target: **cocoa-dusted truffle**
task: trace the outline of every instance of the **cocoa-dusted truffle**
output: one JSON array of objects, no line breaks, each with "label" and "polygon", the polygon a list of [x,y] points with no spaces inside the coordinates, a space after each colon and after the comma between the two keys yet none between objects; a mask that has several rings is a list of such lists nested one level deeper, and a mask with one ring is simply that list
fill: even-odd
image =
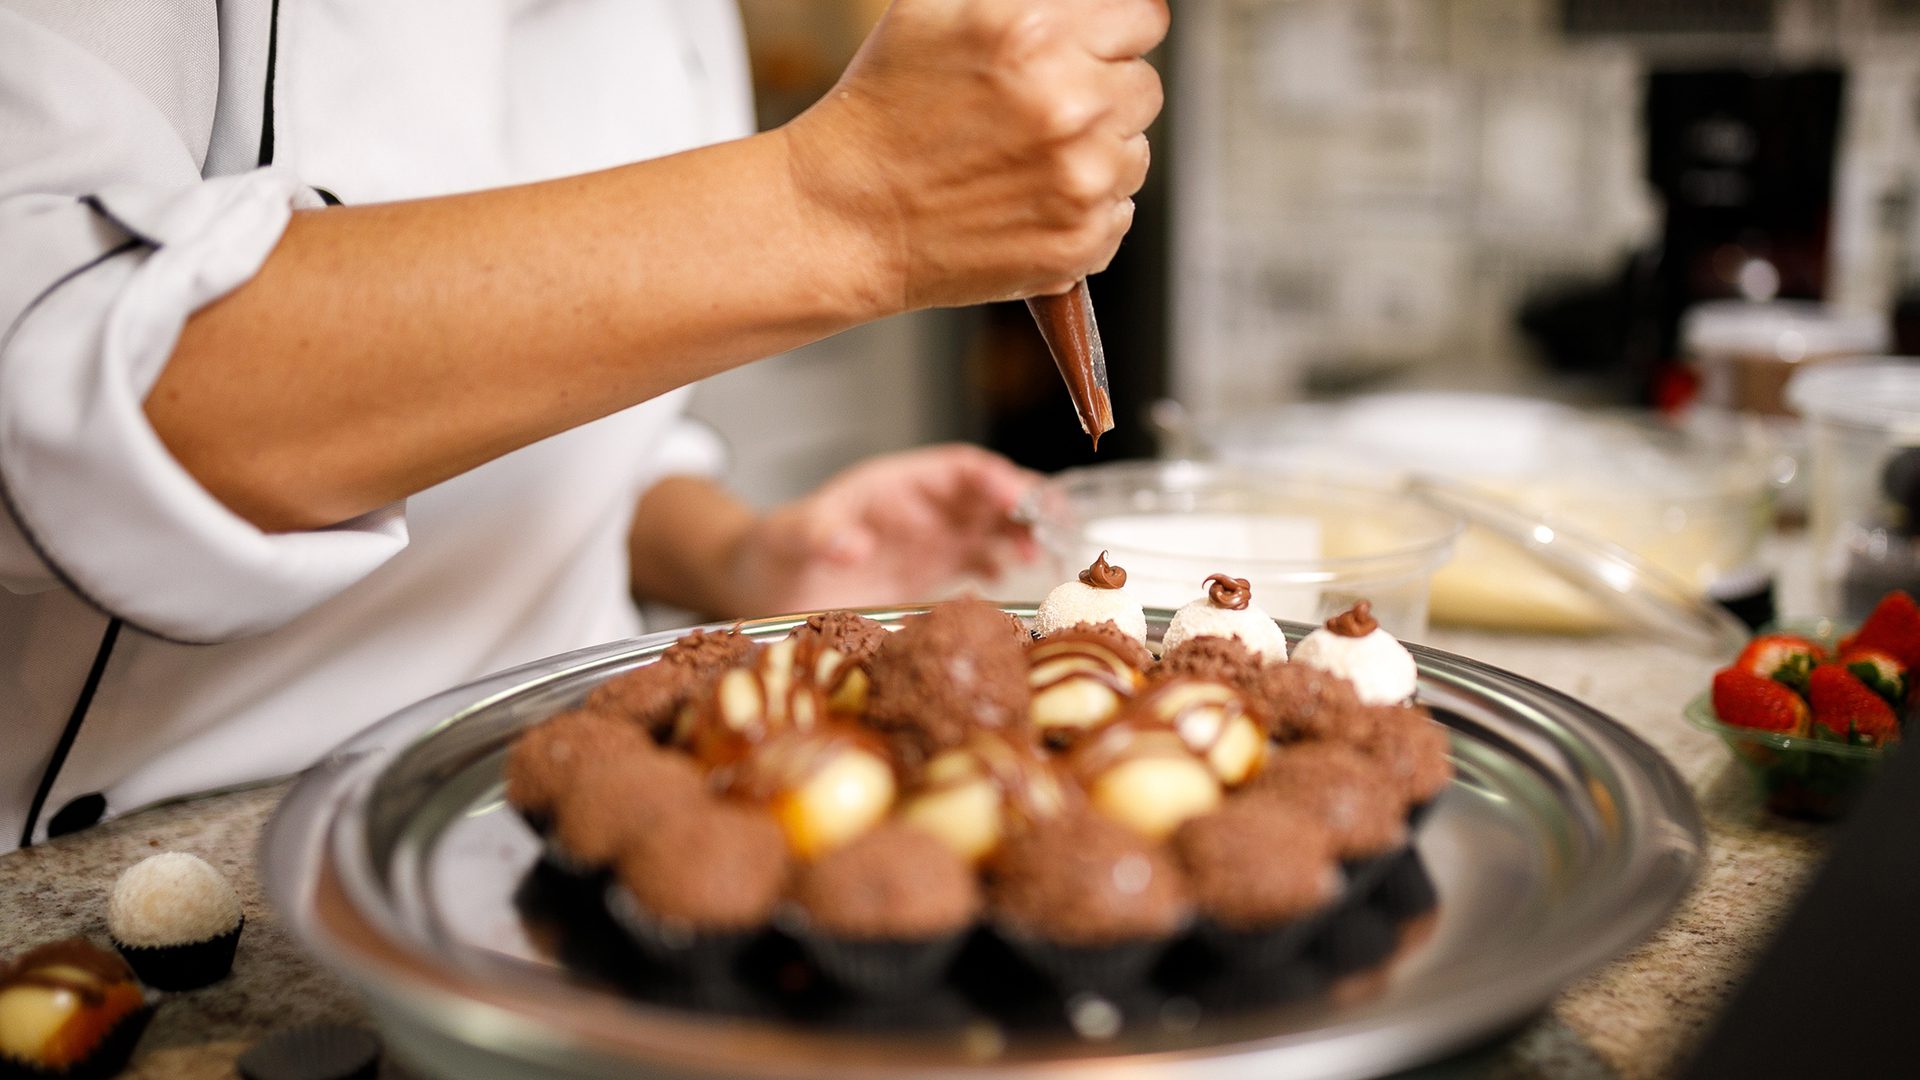
[{"label": "cocoa-dusted truffle", "polygon": [[646,829],[641,831],[617,864],[618,879],[642,910],[655,917],[688,926],[695,931],[721,932],[752,929],[766,924],[784,889],[789,869],[786,846],[779,828],[763,811],[714,798],[677,800]]},{"label": "cocoa-dusted truffle", "polygon": [[704,776],[691,760],[673,751],[638,746],[621,748],[580,763],[569,785],[554,802],[553,838],[566,857],[589,869],[610,866],[631,844],[636,835],[648,829],[676,802],[698,800],[705,791]]},{"label": "cocoa-dusted truffle", "polygon": [[1054,818],[1008,840],[995,860],[990,896],[996,914],[1015,930],[1068,946],[1099,946],[1168,936],[1181,930],[1191,911],[1185,882],[1174,860],[1161,848],[1126,828],[1095,813],[1078,810]]},{"label": "cocoa-dusted truffle", "polygon": [[1255,791],[1285,800],[1324,824],[1333,835],[1337,852],[1342,858],[1355,859],[1381,854],[1406,843],[1405,815],[1408,805],[1398,786],[1379,762],[1351,747],[1332,743],[1307,743],[1278,750],[1250,783]]},{"label": "cocoa-dusted truffle", "polygon": [[1256,930],[1291,922],[1331,903],[1338,895],[1342,881],[1335,858],[1333,837],[1326,826],[1302,809],[1270,795],[1257,793],[1229,799],[1218,811],[1185,822],[1173,839],[1199,909],[1219,924],[1232,930]]},{"label": "cocoa-dusted truffle", "polygon": [[1268,665],[1238,638],[1208,635],[1185,639],[1167,652],[1149,674],[1153,681],[1184,677],[1227,683],[1256,699],[1263,694],[1263,669]]},{"label": "cocoa-dusted truffle", "polygon": [[842,653],[855,663],[864,666],[869,662],[889,633],[882,624],[851,611],[835,610],[810,616],[803,626],[795,629],[791,636],[798,641],[813,641]]},{"label": "cocoa-dusted truffle", "polygon": [[687,634],[663,651],[654,661],[605,682],[595,689],[586,701],[589,708],[629,719],[656,733],[663,733],[689,698],[725,670],[744,664],[758,646],[748,637],[735,631],[712,632],[696,630]]},{"label": "cocoa-dusted truffle", "polygon": [[975,599],[938,604],[926,613],[909,619],[881,645],[870,665],[873,683],[867,721],[881,731],[906,733],[925,755],[960,744],[976,728],[1007,729],[1025,725],[1029,699],[1024,632],[1014,633],[1007,614],[990,604]]},{"label": "cocoa-dusted truffle", "polygon": [[1346,679],[1307,665],[1290,663],[1268,665],[1262,668],[1258,696],[1269,720],[1272,734],[1283,743],[1335,738],[1363,706],[1351,684]]},{"label": "cocoa-dusted truffle", "polygon": [[1381,764],[1408,801],[1415,804],[1428,802],[1443,791],[1453,777],[1448,729],[1431,718],[1431,714],[1422,707],[1377,706],[1365,708],[1348,730],[1351,743]]},{"label": "cocoa-dusted truffle", "polygon": [[800,871],[791,894],[815,931],[848,940],[922,940],[948,935],[969,926],[980,910],[981,898],[975,873],[969,863],[942,841],[916,827],[891,821],[810,864]]},{"label": "cocoa-dusted truffle", "polygon": [[549,818],[558,795],[572,785],[576,772],[588,761],[611,756],[626,748],[650,749],[653,743],[645,731],[633,723],[598,710],[583,708],[560,713],[521,734],[510,750],[505,764],[506,798],[510,804],[532,819]]}]

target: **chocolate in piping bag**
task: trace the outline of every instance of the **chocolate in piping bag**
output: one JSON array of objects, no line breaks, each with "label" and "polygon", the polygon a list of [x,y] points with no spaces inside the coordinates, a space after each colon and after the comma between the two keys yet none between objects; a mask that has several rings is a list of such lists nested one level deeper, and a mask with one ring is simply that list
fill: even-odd
[{"label": "chocolate in piping bag", "polygon": [[1082,278],[1065,295],[1030,297],[1027,304],[1067,385],[1082,428],[1091,437],[1096,451],[1100,435],[1114,427],[1104,352],[1086,284]]}]

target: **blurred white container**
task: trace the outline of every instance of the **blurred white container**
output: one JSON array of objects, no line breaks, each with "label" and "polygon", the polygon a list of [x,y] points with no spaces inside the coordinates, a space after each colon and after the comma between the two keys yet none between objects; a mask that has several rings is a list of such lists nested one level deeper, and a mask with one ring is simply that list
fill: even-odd
[{"label": "blurred white container", "polygon": [[1219,571],[1250,580],[1254,601],[1275,618],[1315,623],[1368,598],[1378,621],[1396,636],[1418,638],[1426,632],[1431,575],[1449,558],[1461,527],[1457,518],[1406,497],[1351,484],[1278,478],[1270,473],[1192,462],[1126,462],[1066,471],[1046,480],[1022,510],[1046,553],[1050,581],[1067,581],[1105,549],[1111,563],[1127,569],[1129,586],[1147,606],[1174,608],[1204,595],[1206,576]]}]

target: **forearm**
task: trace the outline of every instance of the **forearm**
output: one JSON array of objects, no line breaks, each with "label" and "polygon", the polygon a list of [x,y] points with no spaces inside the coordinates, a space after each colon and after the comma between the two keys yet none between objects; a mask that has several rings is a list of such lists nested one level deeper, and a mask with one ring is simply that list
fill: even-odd
[{"label": "forearm", "polygon": [[659,481],[641,497],[629,535],[629,558],[632,590],[636,599],[656,601],[716,618],[734,617],[748,613],[734,582],[734,561],[740,545],[758,516],[751,508],[708,480],[677,475]]},{"label": "forearm", "polygon": [[237,513],[272,531],[339,522],[423,489],[506,452],[738,364],[813,340],[894,310],[870,246],[856,230],[805,204],[791,180],[786,135],[776,132],[596,174],[468,195],[298,214],[258,276],[191,319],[145,404],[148,417],[169,449],[201,483]]}]

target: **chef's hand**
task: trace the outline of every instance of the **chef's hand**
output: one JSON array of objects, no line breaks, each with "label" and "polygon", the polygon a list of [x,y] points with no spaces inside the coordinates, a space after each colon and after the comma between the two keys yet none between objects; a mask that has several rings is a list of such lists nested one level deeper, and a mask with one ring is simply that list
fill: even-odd
[{"label": "chef's hand", "polygon": [[895,0],[836,87],[786,129],[800,196],[854,231],[869,233],[880,287],[904,309],[957,305],[1064,291],[1077,279],[1105,268],[1133,219],[1132,195],[1142,186],[1150,158],[1144,131],[1163,105],[1160,77],[1142,57],[1163,39],[1170,20],[1166,0]]},{"label": "chef's hand", "polygon": [[707,481],[675,477],[647,492],[638,509],[631,547],[635,594],[721,618],[931,600],[939,589],[965,577],[994,580],[1009,561],[1031,562],[1036,553],[1028,531],[1011,520],[1010,512],[1039,479],[1000,456],[974,446],[951,444],[877,457],[848,468],[806,496],[757,516]]}]

